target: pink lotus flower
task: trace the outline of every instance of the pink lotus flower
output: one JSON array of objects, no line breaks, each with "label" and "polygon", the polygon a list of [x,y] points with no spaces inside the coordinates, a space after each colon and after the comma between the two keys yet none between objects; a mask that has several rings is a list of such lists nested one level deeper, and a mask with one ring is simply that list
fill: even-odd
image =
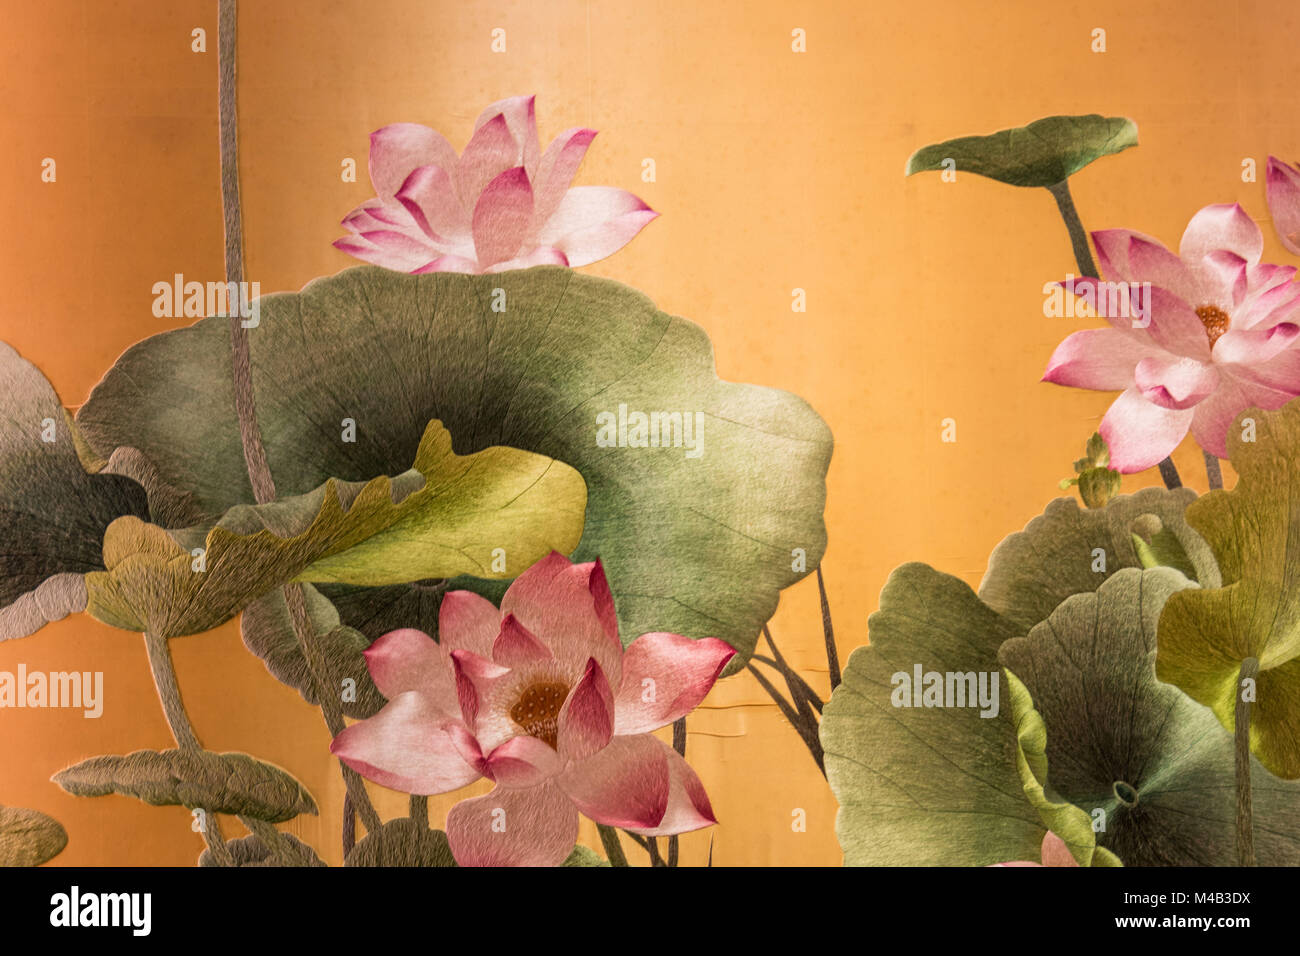
[{"label": "pink lotus flower", "polygon": [[990,867],[1078,867],[1077,863],[1064,841],[1052,831],[1047,831],[1041,845],[1041,862],[1031,861],[1013,861],[991,864]]},{"label": "pink lotus flower", "polygon": [[476,121],[473,136],[460,157],[444,137],[430,128],[410,123],[391,124],[371,134],[369,169],[376,196],[350,213],[341,223],[353,235],[334,241],[338,249],[368,262],[399,271],[414,273],[442,272],[489,273],[544,264],[579,266],[607,257],[628,243],[657,214],[632,193],[610,187],[570,185],[596,131],[577,127],[561,133],[542,154],[539,146],[533,96],[505,99],[486,108]]},{"label": "pink lotus flower", "polygon": [[511,583],[499,608],[468,590],[445,594],[439,617],[441,645],[416,629],[386,633],[366,651],[369,672],[389,702],[377,715],[350,726],[333,740],[331,751],[365,777],[388,787],[417,795],[457,790],[482,776],[497,783],[488,795],[461,801],[447,815],[447,833],[452,853],[461,865],[559,865],[576,844],[579,811],[599,823],[650,836],[678,834],[716,823],[704,786],[682,757],[650,733],[689,713],[703,699],[735,651],[721,640],[652,632],[641,636],[623,650],[612,599],[600,561],[577,565],[554,551]]},{"label": "pink lotus flower", "polygon": [[[1274,410],[1300,394],[1300,285],[1291,281],[1297,269],[1260,263],[1263,234],[1239,205],[1207,205],[1188,224],[1177,256],[1152,238],[1127,230],[1106,230],[1092,233],[1102,273],[1112,282],[1151,283],[1146,328],[1133,327],[1145,320],[1107,314],[1113,328],[1078,331],[1065,339],[1052,356],[1043,379],[1058,384],[1098,390],[1122,390],[1098,428],[1110,448],[1111,467],[1126,473],[1145,470],[1169,455],[1190,430],[1204,450],[1225,458],[1227,429],[1239,412],[1253,406]],[[1065,287],[1107,301],[1103,282],[1079,278]]]},{"label": "pink lotus flower", "polygon": [[1293,254],[1300,255],[1300,169],[1286,164],[1270,155],[1266,175],[1267,198],[1275,229],[1285,247]]}]

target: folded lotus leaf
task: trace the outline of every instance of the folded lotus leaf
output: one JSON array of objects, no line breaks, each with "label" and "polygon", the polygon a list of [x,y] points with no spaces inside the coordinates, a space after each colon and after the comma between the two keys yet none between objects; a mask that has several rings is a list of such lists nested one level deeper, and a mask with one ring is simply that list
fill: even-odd
[{"label": "folded lotus leaf", "polygon": [[41,865],[59,854],[67,844],[67,834],[61,824],[45,814],[31,809],[0,806],[0,867],[28,867]]}]

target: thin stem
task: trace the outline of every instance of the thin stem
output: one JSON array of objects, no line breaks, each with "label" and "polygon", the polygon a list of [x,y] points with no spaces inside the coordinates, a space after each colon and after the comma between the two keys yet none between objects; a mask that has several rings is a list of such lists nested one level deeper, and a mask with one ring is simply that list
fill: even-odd
[{"label": "thin stem", "polygon": [[350,793],[345,792],[342,819],[342,832],[341,836],[343,855],[345,860],[352,851],[356,843],[356,814],[352,804]]},{"label": "thin stem", "polygon": [[1071,197],[1067,179],[1046,188],[1055,200],[1068,231],[1077,265],[1082,277],[1099,278],[1098,272],[1091,253],[1087,236]]},{"label": "thin stem", "polygon": [[1175,465],[1170,457],[1166,457],[1158,465],[1160,473],[1167,489],[1172,490],[1183,486],[1179,474]]},{"label": "thin stem", "polygon": [[811,712],[798,712],[762,674],[750,663],[747,668],[762,687],[770,696],[804,742],[821,772],[825,775],[824,754],[819,740],[818,727],[815,719],[811,717]]},{"label": "thin stem", "polygon": [[[146,631],[144,637],[150,668],[169,729],[179,748],[188,751],[198,751],[202,748],[184,706],[167,638]],[[216,813],[203,809],[202,836],[220,865],[229,867],[233,863]]]},{"label": "thin stem", "polygon": [[792,700],[799,712],[802,721],[815,726],[817,721],[808,707],[813,706],[820,714],[823,705],[820,699],[811,688],[788,663],[775,643],[767,624],[763,625],[763,633],[775,659],[774,664],[766,659],[755,656],[751,659],[760,659],[777,669],[785,680],[790,691]]},{"label": "thin stem", "polygon": [[824,637],[829,670],[830,686],[832,692],[838,687],[842,679],[827,594],[820,564],[817,569],[817,576],[821,606]]},{"label": "thin stem", "polygon": [[[237,90],[236,74],[237,0],[219,0],[219,30],[218,34],[220,157],[227,282],[241,289],[244,275],[242,220],[239,185]],[[255,501],[261,505],[276,500],[276,491],[258,422],[252,381],[249,337],[238,307],[230,307],[230,325],[232,384],[241,442],[248,477]],[[314,635],[299,585],[286,585],[283,595],[290,610],[295,638],[306,660],[331,735],[337,736],[345,727],[340,705],[325,679],[327,670],[313,652]],[[340,763],[348,795],[369,832],[374,832],[381,824],[357,772]]]},{"label": "thin stem", "polygon": [[1259,671],[1259,660],[1251,656],[1242,661],[1237,686],[1234,719],[1234,736],[1236,789],[1236,835],[1239,866],[1256,866],[1254,849],[1250,738],[1251,699],[1247,699],[1242,686],[1247,680],[1254,681]]},{"label": "thin stem", "polygon": [[793,682],[792,697],[796,686],[799,694],[820,714],[824,707],[824,703],[804,680],[796,673],[783,668],[777,661],[760,654],[752,654],[751,661],[765,664],[781,673],[786,679],[788,684]]},{"label": "thin stem", "polygon": [[607,857],[611,865],[615,867],[628,867],[628,862],[618,837],[617,831],[612,827],[598,823],[597,828]]},{"label": "thin stem", "polygon": [[[687,736],[686,717],[684,716],[673,722],[673,748],[681,757],[685,758],[686,752]],[[671,835],[668,840],[668,853],[667,866],[674,868],[678,866],[679,856],[679,840],[677,835]]]},{"label": "thin stem", "polygon": [[1214,455],[1207,451],[1203,451],[1203,453],[1209,486],[1210,490],[1218,490],[1223,488],[1223,479],[1219,459]]}]

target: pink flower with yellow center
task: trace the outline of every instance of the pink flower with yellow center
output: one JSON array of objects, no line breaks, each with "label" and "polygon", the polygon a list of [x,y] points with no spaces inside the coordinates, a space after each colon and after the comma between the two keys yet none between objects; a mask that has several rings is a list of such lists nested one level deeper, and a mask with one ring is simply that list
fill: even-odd
[{"label": "pink flower with yellow center", "polygon": [[341,223],[352,235],[335,241],[335,247],[366,262],[409,273],[449,272],[490,273],[539,265],[582,266],[608,256],[627,244],[657,213],[632,193],[612,187],[570,185],[596,131],[577,127],[561,133],[543,153],[539,146],[533,96],[510,98],[491,105],[479,116],[469,143],[461,155],[435,130],[410,122],[386,126],[371,134],[369,169],[376,196],[351,212]]},{"label": "pink flower with yellow center", "polygon": [[[1275,410],[1300,394],[1300,283],[1294,283],[1295,267],[1261,264],[1263,233],[1238,204],[1205,206],[1188,223],[1177,256],[1153,238],[1125,229],[1106,230],[1092,233],[1101,271],[1109,282],[1151,285],[1146,317],[1106,314],[1113,327],[1074,332],[1055,349],[1043,380],[1086,389],[1122,391],[1104,417],[1099,429],[1109,448],[1111,467],[1126,473],[1147,469],[1167,457],[1190,431],[1204,450],[1225,458],[1227,429],[1238,414],[1252,406]],[[1099,279],[1076,279],[1067,286],[1105,303],[1109,295]]]},{"label": "pink flower with yellow center", "polygon": [[511,583],[499,608],[468,590],[446,593],[439,616],[440,644],[416,629],[397,630],[383,636],[365,652],[370,675],[389,703],[376,715],[349,727],[335,738],[330,751],[368,779],[403,792],[426,795],[454,791],[484,776],[497,784],[489,794],[457,803],[447,815],[447,837],[460,865],[559,865],[571,851],[577,838],[579,812],[599,823],[652,837],[687,832],[716,823],[702,783],[682,757],[650,733],[687,714],[702,701],[735,651],[721,640],[664,633],[644,633],[623,650],[612,598],[600,561],[577,565],[554,551]]}]

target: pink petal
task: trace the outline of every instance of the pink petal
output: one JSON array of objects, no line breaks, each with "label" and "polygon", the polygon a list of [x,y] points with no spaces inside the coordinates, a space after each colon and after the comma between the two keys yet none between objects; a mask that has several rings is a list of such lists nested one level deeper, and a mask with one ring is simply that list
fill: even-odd
[{"label": "pink petal", "polygon": [[584,186],[568,189],[555,212],[540,229],[536,236],[536,245],[556,247],[565,254],[572,266],[582,266],[606,257],[626,245],[644,226],[659,215],[641,200],[629,192],[611,187]]},{"label": "pink petal", "polygon": [[524,255],[502,262],[497,263],[484,270],[485,273],[497,273],[512,270],[529,268],[540,265],[569,266],[568,258],[561,251],[548,247],[539,247]]},{"label": "pink petal", "polygon": [[1098,428],[1110,450],[1111,467],[1123,473],[1132,473],[1150,468],[1169,455],[1182,440],[1191,424],[1194,411],[1165,409],[1146,400],[1135,386],[1124,391],[1111,406]]},{"label": "pink petal", "polygon": [[523,167],[516,167],[503,172],[492,180],[483,191],[474,208],[472,227],[476,257],[481,268],[513,258],[523,243],[532,219],[533,195],[526,171]]},{"label": "pink petal", "polygon": [[1197,277],[1199,286],[1199,297],[1181,297],[1192,306],[1215,305],[1233,314],[1245,299],[1248,289],[1249,264],[1235,253],[1225,250],[1214,250],[1198,261],[1193,270]]},{"label": "pink petal", "polygon": [[1041,850],[1042,865],[1052,867],[1078,867],[1077,862],[1062,839],[1052,831],[1048,831],[1042,841]]},{"label": "pink petal", "polygon": [[1215,362],[1251,365],[1262,364],[1292,345],[1300,333],[1300,325],[1287,322],[1282,322],[1267,328],[1231,329],[1220,337],[1214,347]]},{"label": "pink petal", "polygon": [[461,801],[451,808],[447,817],[447,836],[453,856],[460,866],[559,866],[572,850],[578,835],[578,812],[564,793],[551,782],[533,788],[513,789],[498,787],[484,796]]},{"label": "pink petal", "polygon": [[502,614],[498,608],[482,596],[466,590],[457,590],[444,593],[439,612],[439,641],[448,652],[459,649],[472,652],[481,657],[491,659],[493,646],[500,629]]},{"label": "pink petal", "polygon": [[560,755],[549,744],[535,737],[520,735],[506,741],[491,751],[486,757],[483,764],[483,775],[507,788],[522,788],[535,787],[559,773],[564,765]]},{"label": "pink petal", "polygon": [[1193,407],[1214,391],[1219,381],[1219,376],[1213,365],[1186,358],[1164,356],[1145,358],[1136,365],[1134,376],[1134,383],[1145,399],[1163,408],[1179,410]]},{"label": "pink petal", "polygon": [[1296,319],[1300,309],[1300,283],[1289,282],[1274,287],[1256,297],[1245,306],[1244,310],[1233,315],[1232,328],[1252,329],[1270,327],[1281,322]]},{"label": "pink petal", "polygon": [[1193,436],[1203,449],[1221,458],[1227,458],[1227,433],[1236,418],[1245,410],[1254,406],[1275,411],[1294,396],[1241,376],[1226,376],[1216,392],[1196,407],[1191,425]]},{"label": "pink petal", "polygon": [[439,711],[450,717],[460,718],[460,712],[453,669],[443,649],[429,636],[416,629],[401,629],[384,634],[363,652],[371,678],[382,694],[390,700],[408,691],[425,694]]},{"label": "pink petal", "polygon": [[332,753],[363,776],[384,786],[407,793],[428,795],[456,790],[477,779],[481,775],[464,760],[444,717],[422,693],[406,692],[394,698],[374,716],[349,726],[336,737],[330,747]]},{"label": "pink petal", "polygon": [[1099,317],[1105,318],[1116,331],[1126,333],[1145,341],[1147,337],[1144,331],[1142,310],[1150,305],[1146,290],[1138,283],[1129,284],[1085,277],[1077,277],[1057,283],[1064,290],[1079,297],[1082,304],[1091,306]]},{"label": "pink petal", "polygon": [[1148,305],[1150,312],[1150,325],[1146,331],[1152,340],[1168,352],[1206,362],[1210,361],[1210,345],[1205,325],[1192,307],[1182,299],[1167,290],[1157,287],[1151,287]]},{"label": "pink petal", "polygon": [[689,713],[704,699],[722,670],[736,653],[731,646],[716,638],[693,639],[670,633],[649,633],[636,638],[624,653],[622,682],[615,704],[615,733],[619,735],[643,734],[666,725]]},{"label": "pink petal", "polygon": [[595,130],[583,128],[574,128],[561,133],[548,147],[540,162],[535,179],[536,187],[536,202],[534,222],[534,232],[538,232],[555,212],[572,182],[589,146],[597,134]]},{"label": "pink petal", "polygon": [[1232,370],[1234,377],[1247,380],[1272,391],[1292,395],[1300,395],[1300,348],[1291,348],[1283,351],[1265,362],[1247,367],[1237,367]]},{"label": "pink petal", "polygon": [[1138,281],[1130,264],[1130,251],[1135,240],[1145,244],[1161,246],[1157,239],[1126,229],[1097,230],[1091,234],[1098,258],[1098,265],[1103,277],[1108,280],[1125,282]]},{"label": "pink petal", "polygon": [[456,169],[457,153],[441,134],[425,126],[411,123],[396,123],[377,130],[370,135],[369,173],[376,193],[381,198],[393,197],[414,168],[433,165],[449,170]]},{"label": "pink petal", "polygon": [[412,271],[416,274],[425,274],[442,272],[455,273],[477,274],[481,272],[476,261],[466,257],[451,255],[441,255],[427,263],[422,267]]},{"label": "pink petal", "polygon": [[462,206],[469,210],[474,209],[484,188],[499,175],[508,169],[518,166],[518,149],[511,135],[506,119],[500,113],[477,128],[459,161],[453,177]]},{"label": "pink petal", "polygon": [[615,705],[612,692],[607,679],[594,659],[589,659],[583,676],[570,692],[559,715],[558,728],[558,744],[560,756],[567,760],[583,760],[607,746],[614,732]]},{"label": "pink petal", "polygon": [[583,673],[588,658],[594,658],[613,686],[621,680],[622,646],[618,638],[612,600],[599,562],[576,565],[557,552],[552,553],[529,568],[512,583],[502,599],[502,613],[512,613],[549,648],[557,659],[567,664],[574,675]]},{"label": "pink petal", "polygon": [[1270,156],[1266,176],[1267,201],[1276,231],[1285,248],[1293,254],[1300,255],[1300,170]]},{"label": "pink petal", "polygon": [[480,712],[494,696],[494,692],[499,683],[510,674],[510,670],[472,652],[464,650],[455,650],[451,654],[456,679],[459,702],[464,718],[472,728],[476,725]]},{"label": "pink petal", "polygon": [[1042,380],[1060,385],[1098,390],[1122,390],[1133,383],[1133,373],[1138,362],[1146,357],[1163,353],[1156,346],[1140,337],[1112,329],[1091,329],[1072,333],[1056,349],[1050,359]]},{"label": "pink petal", "polygon": [[415,272],[422,265],[428,262],[434,253],[428,250],[416,251],[414,247],[405,245],[379,244],[360,237],[335,239],[333,245],[341,251],[364,261],[386,268],[402,272]]},{"label": "pink petal", "polygon": [[1166,289],[1190,303],[1200,305],[1196,277],[1183,260],[1156,241],[1135,234],[1130,239],[1128,254],[1132,277],[1129,281],[1148,282]]},{"label": "pink petal", "polygon": [[577,764],[558,778],[558,782],[581,812],[597,822],[655,836],[683,833],[716,823],[709,801],[697,776],[681,756],[656,738],[647,734],[615,736],[608,746],[590,758]]},{"label": "pink petal", "polygon": [[449,243],[458,235],[467,235],[470,230],[470,219],[456,194],[449,172],[438,166],[428,165],[415,168],[401,185],[395,196],[422,231],[436,242]]},{"label": "pink petal", "polygon": [[535,95],[507,98],[490,105],[478,116],[474,128],[476,132],[484,125],[499,115],[503,117],[516,148],[511,164],[525,167],[530,179],[534,179],[538,168],[540,149],[535,114]]},{"label": "pink petal", "polygon": [[507,613],[502,620],[499,634],[494,643],[492,650],[492,659],[496,664],[510,668],[517,668],[529,664],[551,659],[552,655],[548,647],[522,625],[513,614]]},{"label": "pink petal", "polygon": [[1229,250],[1253,265],[1259,262],[1263,249],[1263,237],[1258,227],[1238,203],[1209,205],[1198,211],[1187,226],[1180,244],[1180,257],[1191,265],[1216,250]]}]

